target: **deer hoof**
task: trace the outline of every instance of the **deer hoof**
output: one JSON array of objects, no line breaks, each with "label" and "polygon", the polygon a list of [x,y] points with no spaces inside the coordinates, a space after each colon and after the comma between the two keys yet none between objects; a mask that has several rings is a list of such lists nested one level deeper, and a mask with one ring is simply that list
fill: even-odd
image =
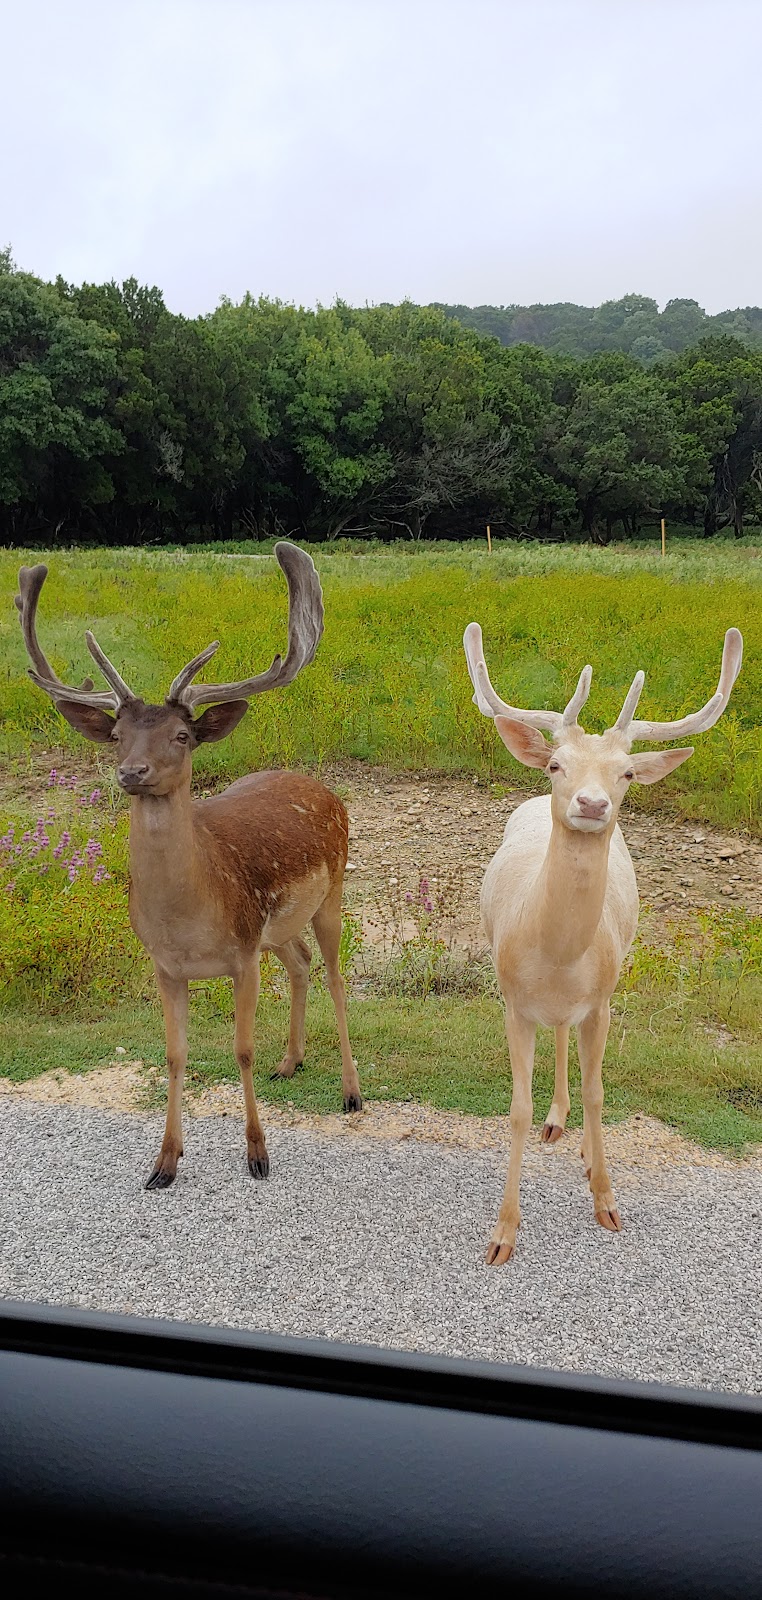
[{"label": "deer hoof", "polygon": [[556,1142],[563,1136],[564,1130],[561,1126],[547,1122],[542,1127],[541,1142],[545,1144],[551,1144]]},{"label": "deer hoof", "polygon": [[501,1266],[510,1260],[514,1255],[518,1225],[507,1224],[504,1231],[500,1228],[500,1236],[491,1239],[484,1257],[485,1264],[491,1266]]},{"label": "deer hoof", "polygon": [[360,1094],[352,1094],[344,1097],[343,1102],[343,1109],[344,1113],[360,1112],[363,1108],[363,1101]]},{"label": "deer hoof", "polygon": [[270,1080],[289,1079],[293,1077],[295,1072],[303,1068],[303,1062],[290,1063],[286,1061],[270,1074]]},{"label": "deer hoof", "polygon": [[172,1170],[164,1168],[159,1160],[143,1186],[147,1191],[167,1189],[175,1181],[176,1169]]},{"label": "deer hoof", "polygon": [[258,1157],[250,1157],[248,1160],[248,1168],[252,1177],[256,1179],[268,1179],[270,1171],[270,1163],[269,1156],[266,1152]]},{"label": "deer hoof", "polygon": [[607,1209],[596,1210],[595,1215],[595,1219],[598,1224],[608,1231],[617,1232],[622,1232],[622,1223],[620,1215],[616,1209]]},{"label": "deer hoof", "polygon": [[513,1257],[515,1246],[507,1241],[500,1243],[492,1241],[489,1246],[484,1258],[485,1265],[498,1266],[505,1264]]}]

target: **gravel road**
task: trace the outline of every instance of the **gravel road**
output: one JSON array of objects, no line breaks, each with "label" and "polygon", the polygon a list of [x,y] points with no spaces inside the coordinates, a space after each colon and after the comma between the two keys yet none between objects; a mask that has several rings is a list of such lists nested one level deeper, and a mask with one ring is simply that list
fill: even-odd
[{"label": "gravel road", "polygon": [[502,1270],[488,1270],[480,1262],[502,1190],[506,1162],[492,1151],[462,1151],[414,1140],[340,1139],[289,1127],[269,1131],[272,1180],[257,1184],[247,1177],[239,1119],[211,1116],[190,1122],[180,1177],[169,1192],[146,1194],[139,1185],[160,1141],[161,1119],[62,1106],[0,1102],[0,1146],[4,1152],[4,1180],[0,1193],[0,1295],[180,1319],[737,1391],[761,1393],[762,1169],[667,1167],[652,1173],[613,1170],[626,1228],[620,1237],[596,1228],[574,1142],[561,1155],[529,1151],[525,1160],[524,1217],[517,1259]]}]

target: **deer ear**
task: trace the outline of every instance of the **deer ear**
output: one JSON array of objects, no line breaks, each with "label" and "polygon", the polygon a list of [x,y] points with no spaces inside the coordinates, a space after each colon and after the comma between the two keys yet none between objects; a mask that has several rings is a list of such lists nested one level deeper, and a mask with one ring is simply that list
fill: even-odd
[{"label": "deer ear", "polygon": [[511,754],[524,765],[544,769],[547,765],[553,750],[540,731],[518,720],[500,715],[495,717],[495,725],[502,740]]},{"label": "deer ear", "polygon": [[634,772],[634,782],[652,784],[664,777],[679,765],[694,754],[693,747],[656,752],[656,751],[643,752],[630,758],[629,763]]},{"label": "deer ear", "polygon": [[212,705],[192,724],[193,733],[197,742],[216,742],[229,735],[240,722],[248,709],[248,701],[243,699]]},{"label": "deer ear", "polygon": [[59,711],[74,730],[93,742],[110,742],[115,725],[115,719],[102,710],[71,701],[60,700],[56,702]]}]

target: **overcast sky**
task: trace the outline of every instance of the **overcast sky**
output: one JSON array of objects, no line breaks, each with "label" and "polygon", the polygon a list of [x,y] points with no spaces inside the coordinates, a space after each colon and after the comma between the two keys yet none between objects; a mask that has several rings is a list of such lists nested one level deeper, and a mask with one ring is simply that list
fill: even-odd
[{"label": "overcast sky", "polygon": [[246,291],[300,302],[434,300],[475,304],[572,300],[591,304],[635,290],[657,298],[695,297],[710,311],[762,301],[762,3],[758,0],[305,0],[5,0],[2,6],[4,154],[0,180],[0,244],[9,242],[19,265],[45,277],[98,281],[129,276],[160,286],[171,309],[196,315]]}]

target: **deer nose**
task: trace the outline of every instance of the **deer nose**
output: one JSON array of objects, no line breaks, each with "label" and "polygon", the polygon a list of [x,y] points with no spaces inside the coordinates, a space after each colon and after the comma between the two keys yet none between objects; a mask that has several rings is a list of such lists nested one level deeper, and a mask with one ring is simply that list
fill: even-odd
[{"label": "deer nose", "polygon": [[594,820],[601,820],[606,814],[610,805],[609,799],[605,797],[594,799],[580,792],[576,798],[580,815],[587,819]]},{"label": "deer nose", "polygon": [[117,774],[118,780],[125,788],[134,785],[139,785],[148,774],[150,770],[148,763],[129,765],[120,765]]}]

